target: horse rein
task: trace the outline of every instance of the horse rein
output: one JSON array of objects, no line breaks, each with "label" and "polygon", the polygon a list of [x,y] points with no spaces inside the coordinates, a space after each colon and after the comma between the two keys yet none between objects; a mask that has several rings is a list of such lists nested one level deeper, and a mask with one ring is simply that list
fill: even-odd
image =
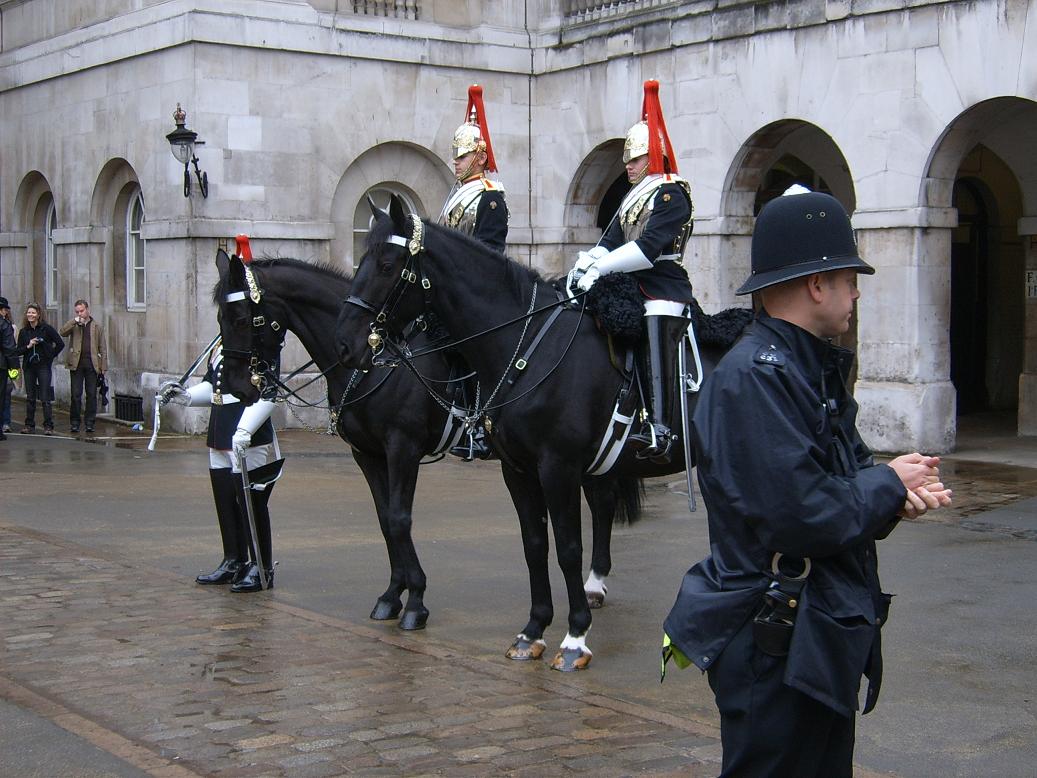
[{"label": "horse rein", "polygon": [[[375,315],[367,342],[376,358],[387,347],[410,369],[437,403],[449,412],[464,412],[467,420],[472,420],[523,398],[547,379],[560,365],[574,342],[586,309],[580,306],[580,316],[569,342],[556,364],[538,381],[526,391],[496,406],[492,405],[493,400],[504,384],[512,367],[518,364],[517,359],[532,319],[539,313],[564,306],[570,306],[573,300],[586,294],[585,292],[536,308],[537,284],[533,284],[529,310],[524,314],[461,339],[415,352],[411,351],[405,337],[399,339],[387,338],[379,325],[391,326],[391,321],[407,290],[407,284],[414,284],[420,276],[424,297],[425,312],[431,309],[431,285],[420,263],[419,257],[424,251],[424,225],[418,216],[410,214],[413,231],[411,239],[393,233],[384,242],[408,248],[407,260],[397,280],[380,309],[358,295],[350,295],[343,303],[355,305]],[[481,408],[478,396],[479,388],[477,383],[476,407],[472,408],[457,408],[438,394],[412,363],[413,359],[448,349],[516,324],[523,321],[523,328],[514,353],[498,383]],[[542,331],[537,337],[536,342],[543,336]],[[552,316],[546,326],[554,322]]]}]

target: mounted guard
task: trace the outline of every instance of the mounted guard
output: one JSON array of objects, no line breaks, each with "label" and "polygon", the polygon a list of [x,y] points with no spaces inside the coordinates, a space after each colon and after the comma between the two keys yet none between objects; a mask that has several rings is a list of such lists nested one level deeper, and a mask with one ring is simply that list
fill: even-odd
[{"label": "mounted guard", "polygon": [[503,185],[500,181],[488,178],[486,172],[497,173],[483,101],[483,88],[479,85],[471,85],[468,91],[469,98],[464,121],[456,130],[453,137],[452,156],[456,182],[445,202],[437,222],[472,236],[499,252],[504,253],[508,231],[509,214]]},{"label": "mounted guard", "polygon": [[[506,204],[503,184],[498,180],[487,178],[486,172],[497,172],[485,111],[482,85],[471,85],[469,89],[464,123],[457,128],[453,136],[452,155],[456,182],[448,196],[437,222],[473,237],[498,252],[504,254],[509,226],[509,212]],[[487,442],[484,428],[479,425],[469,427],[460,444],[451,449],[451,453],[466,460],[492,458],[492,450]],[[464,387],[467,394],[477,398],[476,381],[472,380]],[[471,373],[465,364],[458,364],[458,373]],[[466,406],[471,404],[466,397],[461,403]]]},{"label": "mounted guard", "polygon": [[598,244],[589,251],[581,252],[569,279],[570,287],[587,292],[601,276],[616,273],[631,273],[644,299],[643,337],[638,351],[639,375],[648,418],[642,429],[628,438],[642,448],[638,455],[662,464],[670,461],[673,438],[671,427],[678,384],[677,369],[677,348],[688,327],[689,306],[693,300],[691,283],[682,263],[683,252],[693,228],[693,206],[689,182],[677,174],[676,158],[667,132],[659,98],[659,81],[645,81],[641,119],[626,133],[623,160],[631,187]]}]

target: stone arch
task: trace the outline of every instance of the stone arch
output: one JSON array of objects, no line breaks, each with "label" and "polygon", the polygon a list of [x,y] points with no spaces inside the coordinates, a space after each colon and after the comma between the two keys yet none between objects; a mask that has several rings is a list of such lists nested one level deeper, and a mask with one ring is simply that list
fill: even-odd
[{"label": "stone arch", "polygon": [[575,171],[565,198],[565,211],[563,223],[567,228],[563,241],[582,247],[594,244],[618,207],[624,191],[625,172],[622,160],[623,139],[609,139],[596,146],[582,161]]},{"label": "stone arch", "polygon": [[932,209],[956,209],[957,225],[939,251],[932,251],[937,270],[924,281],[941,317],[951,322],[946,343],[948,370],[955,382],[957,414],[983,410],[1015,410],[1018,433],[1037,435],[1037,335],[1037,310],[1020,291],[1028,272],[1037,276],[1037,161],[1032,152],[1032,140],[1037,134],[1037,101],[1016,97],[996,97],[970,106],[951,121],[932,147],[920,185],[919,204]]},{"label": "stone arch", "polygon": [[[43,173],[33,170],[24,176],[16,192],[13,216],[13,228],[24,235],[24,248],[17,256],[16,264],[20,269],[21,288],[17,297],[25,298],[24,302],[37,301],[46,306],[45,277],[47,245],[46,226],[47,214],[52,206],[56,207],[55,197],[49,182]],[[55,292],[59,304],[62,299],[63,284],[67,285],[67,278],[59,277],[59,285]],[[13,304],[14,295],[8,295]]]},{"label": "stone arch", "polygon": [[445,199],[454,179],[451,169],[427,148],[398,140],[380,144],[364,151],[347,168],[339,181],[332,199],[330,219],[335,227],[331,248],[331,261],[348,269],[354,265],[353,238],[354,220],[358,204],[366,192],[375,187],[396,188],[407,193],[414,207],[422,217],[438,216],[440,205]]},{"label": "stone arch", "polygon": [[99,173],[93,189],[90,205],[91,242],[104,244],[101,254],[104,302],[110,302],[112,313],[126,311],[126,239],[124,225],[132,199],[141,188],[138,176],[128,161],[122,158],[114,158],[106,162]]},{"label": "stone arch", "polygon": [[[734,157],[725,178],[721,198],[719,223],[710,240],[696,243],[697,251],[691,266],[703,306],[715,308],[725,307],[735,300],[734,292],[748,276],[753,219],[761,206],[794,182],[831,193],[852,214],[856,205],[855,189],[846,159],[835,140],[819,126],[797,119],[782,119],[762,127],[747,138]],[[810,180],[803,180],[808,170],[811,174]]]}]

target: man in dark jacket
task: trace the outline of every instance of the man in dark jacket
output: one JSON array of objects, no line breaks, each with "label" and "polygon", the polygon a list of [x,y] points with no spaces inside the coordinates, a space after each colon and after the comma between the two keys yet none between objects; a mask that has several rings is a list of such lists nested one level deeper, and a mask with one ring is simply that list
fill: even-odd
[{"label": "man in dark jacket", "polygon": [[912,453],[877,466],[855,427],[857,406],[845,383],[853,355],[830,341],[849,330],[859,274],[875,271],[859,258],[848,216],[836,199],[818,192],[779,197],[760,211],[752,243],[752,275],[737,293],[759,292],[763,306],[753,324],[706,382],[693,419],[699,481],[708,512],[711,555],[688,571],[664,628],[675,649],[707,673],[721,717],[723,776],[851,776],[855,718],[862,675],[870,680],[865,713],[874,705],[881,678],[880,626],[886,619],[890,598],[879,587],[875,541],[888,535],[897,521],[950,503],[951,495],[939,481],[938,458]]},{"label": "man in dark jacket", "polygon": [[[10,309],[9,303],[6,297],[0,297],[0,399],[7,397],[8,372],[9,367],[18,367],[18,362],[16,358],[17,348],[13,325],[6,316]],[[0,441],[6,440],[6,436],[0,427]]]}]

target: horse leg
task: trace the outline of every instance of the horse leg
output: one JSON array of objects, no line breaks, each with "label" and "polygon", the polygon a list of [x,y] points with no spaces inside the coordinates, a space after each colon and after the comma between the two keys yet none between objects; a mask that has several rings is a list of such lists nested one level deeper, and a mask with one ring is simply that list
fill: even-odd
[{"label": "horse leg", "polygon": [[528,473],[520,473],[502,462],[503,476],[518,514],[524,551],[530,581],[531,604],[529,620],[506,653],[507,658],[515,660],[529,660],[540,659],[546,645],[542,635],[553,619],[553,609],[548,564],[549,543],[547,527],[548,515],[539,481]]},{"label": "horse leg", "polygon": [[402,609],[401,594],[405,587],[403,569],[398,560],[398,556],[389,527],[389,474],[387,461],[381,457],[371,456],[354,449],[353,454],[367,481],[374,501],[380,527],[385,542],[391,570],[389,586],[378,598],[369,618],[375,620],[396,619]]},{"label": "horse leg", "polygon": [[611,535],[617,503],[617,497],[610,481],[597,478],[584,480],[583,489],[591,512],[592,522],[592,553],[590,571],[583,587],[589,608],[596,609],[603,607],[607,590],[605,582],[612,566],[610,550]]},{"label": "horse leg", "polygon": [[388,530],[397,555],[397,564],[402,569],[404,583],[408,591],[408,600],[401,616],[399,625],[402,630],[416,630],[425,628],[429,613],[423,603],[423,598],[426,587],[426,576],[420,564],[412,536],[412,510],[421,453],[408,443],[387,441],[387,449],[390,479],[388,521]]},{"label": "horse leg", "polygon": [[569,603],[569,627],[568,632],[551,664],[552,669],[568,672],[583,669],[589,665],[593,654],[586,644],[586,635],[591,625],[591,612],[582,583],[582,550],[580,488],[581,473],[578,467],[564,457],[551,455],[543,458],[539,464],[539,472],[545,499],[550,513],[558,563],[564,577]]}]

